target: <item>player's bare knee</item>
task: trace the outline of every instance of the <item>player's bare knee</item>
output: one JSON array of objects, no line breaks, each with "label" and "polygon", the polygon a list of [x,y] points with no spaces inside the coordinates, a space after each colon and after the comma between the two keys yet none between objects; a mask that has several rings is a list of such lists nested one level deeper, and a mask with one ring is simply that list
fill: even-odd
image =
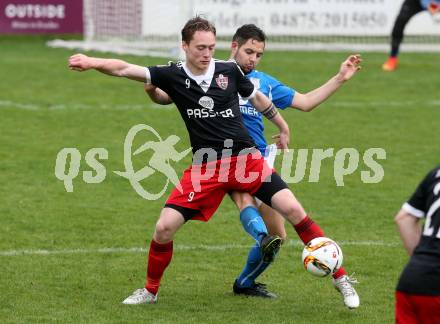
[{"label": "player's bare knee", "polygon": [[168,223],[164,222],[162,222],[159,220],[156,224],[155,232],[154,235],[157,240],[161,242],[167,242],[172,240],[173,239],[174,231],[173,227]]},{"label": "player's bare knee", "polygon": [[283,207],[283,209],[282,213],[285,218],[291,222],[291,223],[296,224],[303,220],[306,215],[301,205],[297,203],[291,203]]},{"label": "player's bare knee", "polygon": [[255,201],[253,197],[250,195],[246,193],[238,192],[232,192],[231,195],[232,200],[234,201],[238,209],[241,211],[245,208],[249,206],[257,207],[256,206]]},{"label": "player's bare knee", "polygon": [[255,201],[253,197],[247,194],[246,194],[241,201],[241,206],[240,210],[241,210],[247,207],[251,206],[256,208],[257,207],[255,203]]}]

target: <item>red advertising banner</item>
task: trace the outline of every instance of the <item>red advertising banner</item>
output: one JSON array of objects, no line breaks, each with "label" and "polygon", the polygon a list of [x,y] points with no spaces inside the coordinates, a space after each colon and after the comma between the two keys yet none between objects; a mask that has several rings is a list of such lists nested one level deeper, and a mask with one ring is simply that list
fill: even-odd
[{"label": "red advertising banner", "polygon": [[0,0],[0,34],[44,34],[48,33],[63,34],[81,34],[83,31],[83,0]]}]

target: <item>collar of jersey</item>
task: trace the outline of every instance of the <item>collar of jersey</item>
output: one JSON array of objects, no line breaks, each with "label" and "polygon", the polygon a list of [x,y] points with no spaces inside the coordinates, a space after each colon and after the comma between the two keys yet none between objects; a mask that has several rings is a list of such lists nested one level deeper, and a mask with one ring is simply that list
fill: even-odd
[{"label": "collar of jersey", "polygon": [[211,60],[207,70],[205,74],[201,75],[193,75],[187,66],[186,60],[185,63],[184,61],[183,68],[187,75],[191,78],[200,86],[200,84],[204,81],[206,82],[208,87],[209,87],[212,81],[213,75],[214,77],[215,67],[215,62],[212,58]]},{"label": "collar of jersey", "polygon": [[258,75],[258,71],[254,69],[255,70],[253,70],[247,74],[245,75],[248,77],[250,77]]}]

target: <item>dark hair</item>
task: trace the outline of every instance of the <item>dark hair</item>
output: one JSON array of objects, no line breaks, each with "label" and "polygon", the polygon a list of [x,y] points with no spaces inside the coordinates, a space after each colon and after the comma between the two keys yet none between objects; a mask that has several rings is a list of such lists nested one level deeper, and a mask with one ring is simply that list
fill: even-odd
[{"label": "dark hair", "polygon": [[209,31],[216,35],[216,29],[214,25],[207,20],[199,16],[197,16],[187,21],[181,32],[182,40],[183,42],[189,43],[192,39],[196,31]]},{"label": "dark hair", "polygon": [[250,39],[252,39],[256,40],[260,42],[265,42],[266,38],[266,36],[264,32],[260,28],[253,24],[246,24],[237,29],[232,39],[232,41],[233,41],[237,42],[239,47],[243,45],[245,43]]}]

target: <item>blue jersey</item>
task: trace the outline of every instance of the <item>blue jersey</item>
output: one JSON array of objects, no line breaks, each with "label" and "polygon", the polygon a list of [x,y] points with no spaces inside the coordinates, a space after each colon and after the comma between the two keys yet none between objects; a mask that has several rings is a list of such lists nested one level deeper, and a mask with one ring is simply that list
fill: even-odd
[{"label": "blue jersey", "polygon": [[[285,85],[276,79],[262,72],[254,70],[252,72],[246,75],[254,85],[256,89],[257,89],[267,96],[274,104],[277,108],[284,109],[291,106],[292,101],[295,94],[295,90]],[[258,148],[262,153],[264,155],[267,144],[264,134],[264,126],[261,113],[256,110],[248,100],[242,100],[240,97],[240,108],[246,128],[256,144]]]}]

